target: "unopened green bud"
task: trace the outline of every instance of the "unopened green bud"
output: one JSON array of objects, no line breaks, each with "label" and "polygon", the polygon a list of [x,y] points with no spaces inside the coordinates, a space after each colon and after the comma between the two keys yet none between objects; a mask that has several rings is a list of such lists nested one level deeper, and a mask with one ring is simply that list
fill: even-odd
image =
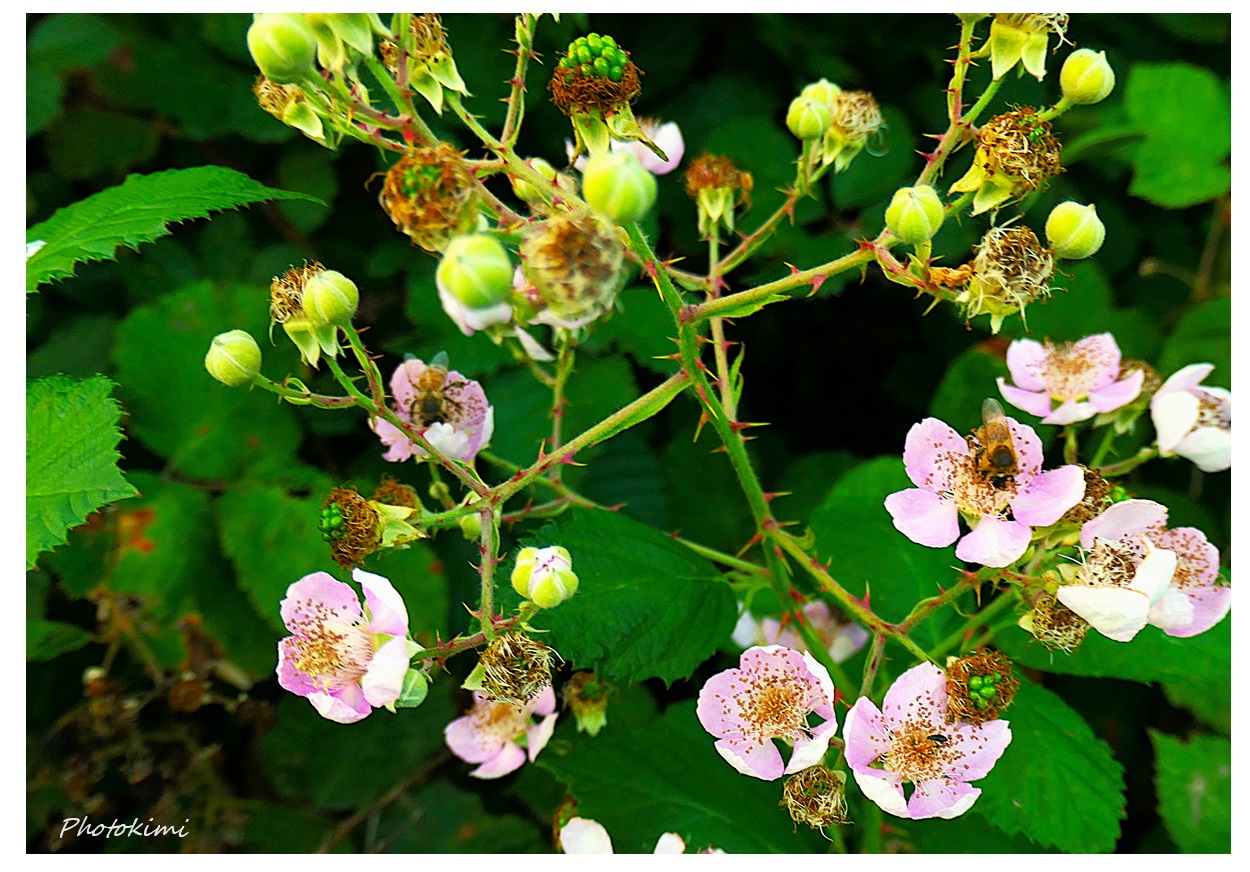
[{"label": "unopened green bud", "polygon": [[1115,74],[1105,56],[1105,52],[1098,52],[1088,49],[1079,49],[1072,52],[1067,58],[1061,70],[1060,79],[1063,99],[1072,104],[1083,105],[1095,104],[1106,98],[1115,87]]},{"label": "unopened green bud", "polygon": [[235,387],[250,383],[260,371],[262,357],[260,349],[255,339],[247,331],[236,329],[218,335],[213,339],[205,358],[205,367],[213,378],[228,386]]},{"label": "unopened green bud", "polygon": [[643,216],[654,205],[657,195],[657,185],[654,175],[643,167],[637,158],[627,151],[601,153],[588,159],[583,175],[583,194],[588,204],[597,211],[620,223],[632,222]]},{"label": "unopened green bud", "polygon": [[941,198],[931,186],[920,185],[913,187],[905,187],[896,191],[885,214],[886,224],[890,231],[903,242],[914,245],[932,239],[944,221],[945,208]]},{"label": "unopened green bud", "polygon": [[1070,260],[1084,259],[1093,255],[1101,248],[1105,238],[1105,226],[1097,216],[1094,204],[1085,206],[1073,201],[1066,201],[1053,208],[1046,222],[1045,230],[1048,241],[1058,257]]},{"label": "unopened green bud", "polygon": [[305,285],[302,302],[305,312],[314,323],[325,325],[344,326],[350,323],[357,309],[359,298],[359,293],[356,284],[338,271],[327,270],[314,274]]},{"label": "unopened green bud", "polygon": [[541,608],[553,608],[575,594],[578,588],[578,578],[571,568],[571,557],[566,549],[557,546],[539,549],[532,547],[523,548],[519,554],[511,578],[512,585],[516,591]]},{"label": "unopened green bud", "polygon": [[831,107],[841,92],[841,87],[823,78],[818,81],[805,86],[799,96],[810,98]]},{"label": "unopened green bud", "polygon": [[289,13],[261,13],[256,16],[248,32],[247,38],[249,49],[255,62],[263,74],[272,81],[281,84],[299,83],[314,74],[314,60],[317,49],[317,40],[312,28],[302,15]]},{"label": "unopened green bud", "polygon": [[479,540],[481,535],[481,520],[479,515],[475,514],[468,514],[459,518],[457,523],[466,541],[475,542]]},{"label": "unopened green bud", "polygon": [[494,237],[484,234],[470,234],[455,238],[448,245],[436,273],[438,284],[469,309],[481,309],[496,305],[506,300],[511,292],[514,266],[502,244]]},{"label": "unopened green bud", "polygon": [[[517,197],[526,202],[538,202],[544,199],[542,193],[531,183],[519,177],[512,177],[512,184],[513,190]],[[540,175],[553,182],[557,181],[558,172],[549,162],[541,158],[531,158],[524,162]]]},{"label": "unopened green bud", "polygon": [[831,113],[830,104],[812,96],[799,96],[791,102],[786,118],[786,124],[792,134],[803,141],[815,140],[823,136],[831,121]]}]

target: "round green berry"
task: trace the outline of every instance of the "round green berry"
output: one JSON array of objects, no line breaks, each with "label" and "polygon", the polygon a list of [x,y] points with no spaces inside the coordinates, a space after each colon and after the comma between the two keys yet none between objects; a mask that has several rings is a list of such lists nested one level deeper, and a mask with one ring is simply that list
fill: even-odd
[{"label": "round green berry", "polygon": [[577,49],[577,57],[580,63],[585,64],[591,61],[593,56],[590,48],[586,45],[579,45]]},{"label": "round green berry", "polygon": [[594,61],[593,66],[595,72],[598,76],[603,77],[608,75],[610,71],[610,66],[607,60],[602,57],[599,57]]},{"label": "round green berry", "polygon": [[602,37],[604,44],[613,48],[617,47],[617,44],[613,37],[605,34]]},{"label": "round green berry", "polygon": [[998,692],[996,688],[991,685],[983,687],[980,692],[980,696],[984,699],[989,700],[996,696]]},{"label": "round green berry", "polygon": [[607,75],[610,80],[614,82],[619,82],[623,77],[623,67],[619,66],[611,66]]},{"label": "round green berry", "polygon": [[598,33],[594,33],[587,35],[586,40],[589,47],[597,53],[601,51],[603,47],[603,39]]},{"label": "round green berry", "polygon": [[976,690],[982,687],[984,680],[982,676],[978,675],[969,676],[968,683],[970,690]]}]

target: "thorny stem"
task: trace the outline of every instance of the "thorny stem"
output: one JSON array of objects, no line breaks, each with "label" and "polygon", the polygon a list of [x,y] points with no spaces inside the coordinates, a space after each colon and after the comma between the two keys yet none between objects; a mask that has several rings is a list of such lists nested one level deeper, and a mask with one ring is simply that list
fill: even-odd
[{"label": "thorny stem", "polygon": [[[414,665],[423,661],[444,661],[457,654],[480,647],[490,641],[483,630],[467,636],[460,636],[431,648],[427,648],[414,654],[411,661]],[[522,603],[517,615],[493,621],[493,634],[497,635],[501,632],[509,630],[528,621],[537,609],[530,603]]]},{"label": "thorny stem", "polygon": [[[557,454],[561,446],[561,433],[566,404],[565,391],[567,381],[572,372],[575,354],[575,347],[569,335],[561,335],[558,341],[558,347],[555,378],[552,387],[552,401],[551,414],[552,420],[550,453]],[[551,472],[551,479],[556,482],[560,482],[563,466],[557,465]]]},{"label": "thorny stem", "polygon": [[970,638],[973,631],[979,626],[988,626],[993,619],[1020,601],[1015,586],[1008,590],[1001,592],[997,598],[980,611],[971,616],[957,629],[936,646],[934,656],[943,659],[947,654],[958,650],[963,643]]},{"label": "thorny stem", "polygon": [[878,633],[873,636],[872,645],[866,658],[859,696],[868,698],[871,694],[873,683],[883,661],[886,635]]},{"label": "thorny stem", "polygon": [[[710,319],[715,362],[722,404],[730,421],[737,421],[737,414],[731,372],[728,359],[723,320],[715,316]],[[709,239],[708,299],[713,300],[719,297],[720,279],[718,269],[718,256],[719,240],[718,235],[714,229]]]},{"label": "thorny stem", "polygon": [[480,510],[480,558],[479,571],[481,583],[481,590],[479,607],[480,611],[479,619],[482,632],[488,641],[494,634],[494,571],[499,560],[496,554],[498,542],[498,520],[492,507],[488,505]]},{"label": "thorny stem", "polygon": [[516,16],[517,46],[517,60],[514,75],[511,81],[512,90],[507,100],[508,107],[507,114],[500,138],[503,145],[513,147],[519,134],[524,115],[525,106],[524,94],[526,89],[525,82],[530,58],[533,57],[532,47],[539,15],[523,13]]},{"label": "thorny stem", "polygon": [[954,63],[954,70],[948,92],[948,117],[952,125],[956,124],[962,120],[963,100],[963,88],[970,62],[971,43],[976,22],[964,21],[961,26],[961,34],[957,57]]}]

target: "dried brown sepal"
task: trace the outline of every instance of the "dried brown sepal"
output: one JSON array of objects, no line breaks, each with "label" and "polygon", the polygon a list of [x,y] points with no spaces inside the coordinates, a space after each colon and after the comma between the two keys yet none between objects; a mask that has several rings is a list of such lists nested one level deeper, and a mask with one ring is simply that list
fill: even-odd
[{"label": "dried brown sepal", "polygon": [[399,482],[391,476],[385,474],[371,499],[376,502],[388,505],[410,508],[418,508],[420,504],[415,489]]},{"label": "dried brown sepal", "polygon": [[1042,593],[1034,603],[1032,611],[1027,615],[1022,626],[1047,648],[1071,653],[1078,649],[1084,640],[1090,628],[1090,624],[1059,601],[1054,594]]},{"label": "dried brown sepal", "polygon": [[416,148],[396,162],[387,173],[378,201],[398,229],[427,251],[436,252],[444,250],[451,239],[469,228],[475,216],[474,206],[477,199],[475,180],[464,160],[465,153],[458,151],[444,142],[430,148]]},{"label": "dried brown sepal", "polygon": [[332,557],[341,568],[348,569],[362,565],[365,559],[376,551],[381,541],[381,525],[379,515],[355,489],[334,487],[322,504],[323,509],[333,504],[339,509],[342,517],[344,535],[329,542]]},{"label": "dried brown sepal", "polygon": [[607,117],[620,107],[633,101],[641,92],[640,71],[630,59],[623,68],[621,80],[617,83],[599,75],[583,76],[577,71],[567,71],[556,68],[549,83],[553,103],[566,115],[597,113],[602,117]]},{"label": "dried brown sepal", "polygon": [[524,705],[551,684],[551,664],[555,653],[552,649],[520,632],[509,632],[494,637],[481,654],[479,666],[482,670],[481,686],[484,693],[496,701]]},{"label": "dried brown sepal", "polygon": [[261,75],[254,84],[253,91],[261,108],[269,114],[277,118],[282,119],[288,107],[293,103],[303,101],[305,96],[299,86],[295,84],[278,84]]},{"label": "dried brown sepal", "polygon": [[974,725],[997,719],[1012,701],[1020,683],[1014,672],[1012,661],[999,651],[982,648],[973,654],[948,660],[945,671],[947,678],[946,687],[948,698],[947,719],[949,723],[963,722]]},{"label": "dried brown sepal", "polygon": [[778,804],[787,809],[795,824],[806,824],[815,829],[849,824],[845,794],[845,773],[829,769],[823,765],[816,765],[800,771],[785,782],[782,799]]},{"label": "dried brown sepal", "polygon": [[1061,145],[1052,132],[1051,123],[1039,117],[1032,107],[1022,107],[992,118],[977,131],[978,161],[988,179],[1001,175],[1010,180],[1014,194],[1018,195],[1039,190],[1047,180],[1062,172]]}]

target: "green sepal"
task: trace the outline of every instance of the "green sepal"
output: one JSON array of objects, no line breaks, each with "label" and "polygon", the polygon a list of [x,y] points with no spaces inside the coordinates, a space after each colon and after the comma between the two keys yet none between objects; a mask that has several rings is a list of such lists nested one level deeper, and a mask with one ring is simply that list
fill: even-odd
[{"label": "green sepal", "polygon": [[460,688],[472,691],[480,691],[484,689],[482,683],[485,673],[484,665],[479,661],[475,667],[462,684]]},{"label": "green sepal", "polygon": [[401,691],[399,697],[392,703],[386,707],[392,711],[396,708],[414,708],[422,704],[428,695],[429,681],[424,671],[410,668],[405,674]]},{"label": "green sepal", "polygon": [[668,157],[658,146],[647,137],[635,117],[629,104],[625,103],[618,107],[616,111],[607,120],[607,125],[612,138],[622,141],[639,141],[662,160],[667,161]]}]

